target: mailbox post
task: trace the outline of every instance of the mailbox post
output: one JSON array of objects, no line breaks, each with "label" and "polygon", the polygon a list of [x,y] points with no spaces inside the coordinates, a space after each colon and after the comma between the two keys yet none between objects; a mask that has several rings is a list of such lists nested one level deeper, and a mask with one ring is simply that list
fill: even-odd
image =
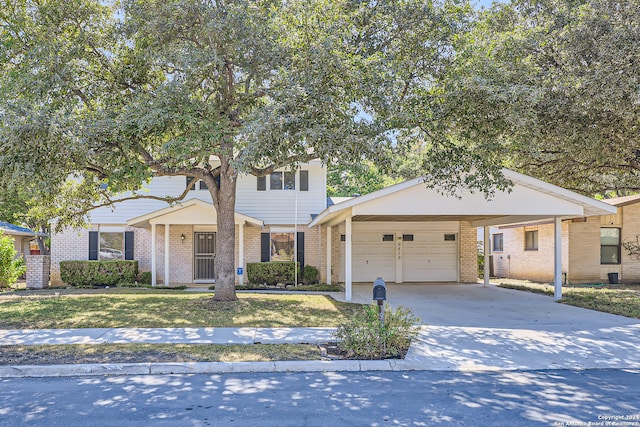
[{"label": "mailbox post", "polygon": [[384,281],[380,276],[373,282],[373,300],[377,301],[379,312],[380,321],[382,326],[384,325],[384,301],[386,301],[386,285]]}]

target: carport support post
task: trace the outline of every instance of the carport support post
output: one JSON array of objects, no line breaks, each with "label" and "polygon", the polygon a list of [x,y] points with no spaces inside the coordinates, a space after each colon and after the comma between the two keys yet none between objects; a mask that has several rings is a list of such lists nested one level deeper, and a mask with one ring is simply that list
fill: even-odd
[{"label": "carport support post", "polygon": [[332,261],[331,257],[332,233],[332,227],[327,225],[326,230],[326,282],[328,285],[332,285],[331,271],[331,267]]},{"label": "carport support post", "polygon": [[484,287],[489,286],[490,276],[490,227],[489,226],[483,226],[484,236],[484,243],[483,241],[484,247]]},{"label": "carport support post", "polygon": [[345,301],[352,301],[352,220],[350,216],[345,219]]},{"label": "carport support post", "polygon": [[165,224],[165,248],[164,271],[164,286],[169,286],[170,284],[169,278],[170,270],[169,265],[170,267],[170,230],[170,226],[169,223]]},{"label": "carport support post", "polygon": [[157,252],[156,243],[156,224],[152,222],[151,227],[151,254],[152,252],[151,261],[151,266],[152,286],[156,287],[157,283],[157,255],[156,250]]},{"label": "carport support post", "polygon": [[562,221],[560,217],[555,217],[554,220],[554,300],[557,301],[562,299]]}]

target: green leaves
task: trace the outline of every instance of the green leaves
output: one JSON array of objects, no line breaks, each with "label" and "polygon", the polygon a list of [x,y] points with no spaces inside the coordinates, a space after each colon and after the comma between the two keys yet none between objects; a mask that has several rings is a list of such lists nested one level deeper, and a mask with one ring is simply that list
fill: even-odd
[{"label": "green leaves", "polygon": [[[468,70],[463,80],[457,72],[452,79],[459,103],[482,117],[494,117],[482,133],[504,143],[506,161],[514,168],[571,189],[588,194],[604,194],[611,190],[640,190],[638,159],[636,155],[640,114],[639,68],[635,65],[640,58],[637,40],[640,35],[638,24],[640,5],[639,1],[593,0],[548,0],[544,1],[517,1],[495,7],[485,14],[472,34],[462,45],[464,62],[460,64]],[[477,122],[464,121],[463,130],[475,127]]]},{"label": "green leaves", "polygon": [[23,257],[16,258],[17,253],[14,247],[13,239],[6,235],[0,230],[0,289],[14,285],[18,278],[25,273],[26,269],[25,263]]}]

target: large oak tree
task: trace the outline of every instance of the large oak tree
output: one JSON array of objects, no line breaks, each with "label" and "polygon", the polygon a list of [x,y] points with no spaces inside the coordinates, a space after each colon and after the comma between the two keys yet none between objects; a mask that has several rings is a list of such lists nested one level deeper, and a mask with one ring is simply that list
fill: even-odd
[{"label": "large oak tree", "polygon": [[[34,196],[58,218],[58,225],[81,225],[88,210],[129,198],[154,198],[140,188],[154,176],[184,176],[207,183],[217,215],[216,300],[235,300],[234,217],[237,175],[242,174],[264,175],[281,166],[293,167],[313,157],[328,163],[357,164],[366,159],[384,165],[391,152],[419,140],[434,161],[421,164],[425,172],[434,179],[444,176],[451,186],[460,182],[488,190],[492,182],[500,182],[500,165],[464,135],[451,135],[452,116],[446,107],[440,84],[454,58],[454,40],[468,29],[470,8],[465,0],[424,1],[270,0],[154,0],[88,1],[4,0],[0,8],[0,178],[6,187],[35,181]],[[186,192],[159,198],[170,203],[181,200]]]}]

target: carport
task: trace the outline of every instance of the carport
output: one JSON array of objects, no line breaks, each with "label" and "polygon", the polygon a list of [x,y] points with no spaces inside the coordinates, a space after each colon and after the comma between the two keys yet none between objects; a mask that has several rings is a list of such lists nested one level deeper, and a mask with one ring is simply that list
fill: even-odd
[{"label": "carport", "polygon": [[[615,207],[531,177],[503,168],[504,175],[514,184],[509,191],[497,191],[489,201],[481,194],[462,188],[456,196],[443,195],[436,189],[428,188],[421,178],[408,181],[362,196],[350,199],[328,207],[311,221],[309,228],[318,225],[326,229],[326,282],[339,281],[345,283],[345,299],[351,301],[353,282],[369,282],[379,276],[386,280],[397,284],[415,282],[451,282],[474,283],[477,279],[477,227],[484,227],[484,254],[490,255],[489,226],[554,222],[554,263],[555,299],[561,299],[562,249],[562,220],[617,213]],[[485,263],[485,279],[488,283],[488,263]]]}]

